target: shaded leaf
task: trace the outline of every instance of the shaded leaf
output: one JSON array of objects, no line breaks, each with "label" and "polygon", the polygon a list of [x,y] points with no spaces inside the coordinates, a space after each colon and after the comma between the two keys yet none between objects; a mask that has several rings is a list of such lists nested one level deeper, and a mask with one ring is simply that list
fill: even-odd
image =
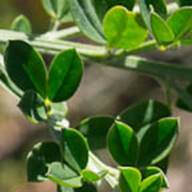
[{"label": "shaded leaf", "polygon": [[152,6],[155,12],[164,17],[167,13],[167,9],[165,0],[155,0],[157,1],[151,0],[140,0],[139,2],[141,14],[146,25],[151,32],[151,23],[150,14],[151,10],[150,6]]},{"label": "shaded leaf", "polygon": [[34,146],[32,150],[33,151],[30,151],[27,157],[27,175],[28,181],[33,182],[42,181],[47,179],[46,172],[47,174],[48,169],[48,165],[56,161],[61,161],[60,149],[58,145],[56,143],[52,142],[46,142],[42,143],[39,143]]},{"label": "shaded leaf", "polygon": [[181,6],[188,6],[192,5],[192,0],[176,0],[179,4]]},{"label": "shaded leaf", "polygon": [[176,141],[177,136],[178,132],[178,119],[174,118],[164,118],[153,124],[152,124],[150,128],[148,128],[143,137],[141,141],[140,148],[140,155],[138,164],[141,166],[147,166],[145,165],[155,164],[159,162],[169,155]]},{"label": "shaded leaf", "polygon": [[29,120],[34,123],[38,123],[39,121],[43,121],[47,119],[46,111],[43,99],[36,93],[34,91],[30,91],[30,89],[28,92],[27,90],[21,99],[18,105],[18,106],[20,109]]},{"label": "shaded leaf", "polygon": [[[178,108],[179,107],[181,109],[185,110],[189,112],[192,112],[192,106],[191,108],[192,104],[190,105],[187,103],[192,103],[190,98],[188,101],[188,98],[187,98],[182,97],[178,99],[176,104]],[[192,84],[191,84],[187,86],[186,91],[187,94],[192,97]],[[184,95],[184,92],[183,93]]]},{"label": "shaded leaf", "polygon": [[111,128],[108,134],[107,140],[108,148],[111,154],[115,161],[119,163],[120,165],[125,166],[135,165],[137,160],[138,154],[138,144],[136,136],[131,128],[127,125],[121,122],[116,121]]},{"label": "shaded leaf", "polygon": [[162,182],[161,187],[164,188],[169,188],[169,185],[168,180],[165,175],[161,169],[157,167],[152,167],[153,166],[149,167],[145,167],[145,168],[141,170],[143,178],[144,179],[150,176],[157,174],[161,174],[162,178]]},{"label": "shaded leaf", "polygon": [[10,41],[8,46],[6,50],[5,57],[6,69],[10,78],[18,87],[24,91],[30,90],[34,90],[34,91],[39,93],[42,97],[45,97],[45,93],[46,85],[47,74],[44,61],[43,60],[39,53],[31,46],[23,41],[17,40],[13,40],[15,41]]},{"label": "shaded leaf", "polygon": [[133,128],[135,132],[138,132],[140,129],[148,124],[150,124],[164,117],[167,117],[171,115],[171,113],[168,107],[165,105],[157,101],[153,100],[148,100],[146,101],[142,101],[136,104],[129,107],[121,113],[120,114],[118,117],[119,120],[129,125]]},{"label": "shaded leaf", "polygon": [[88,145],[86,140],[82,134],[78,131],[74,129],[65,129],[63,130],[62,131],[62,139],[61,143],[63,150],[64,158],[67,163],[77,171],[79,172],[84,169],[86,168],[88,161]]},{"label": "shaded leaf", "polygon": [[109,116],[96,116],[84,120],[78,125],[78,129],[85,135],[88,140],[89,145],[92,150],[94,150],[101,149],[106,147],[106,137],[108,132],[114,121],[114,118],[113,118]]},{"label": "shaded leaf", "polygon": [[74,192],[97,192],[97,190],[95,186],[91,184],[87,183],[86,183],[80,188],[74,189]]}]

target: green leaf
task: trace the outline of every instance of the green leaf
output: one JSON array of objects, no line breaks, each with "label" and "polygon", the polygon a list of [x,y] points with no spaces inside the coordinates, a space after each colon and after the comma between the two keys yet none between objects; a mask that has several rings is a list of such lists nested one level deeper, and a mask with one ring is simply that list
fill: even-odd
[{"label": "green leaf", "polygon": [[77,171],[79,172],[84,169],[86,168],[88,161],[88,145],[86,140],[82,134],[78,131],[74,129],[64,129],[62,132],[62,139],[61,143],[63,150],[64,158],[67,163]]},{"label": "green leaf", "polygon": [[177,2],[178,2],[180,6],[191,6],[192,4],[192,0],[177,0]]},{"label": "green leaf", "polygon": [[130,10],[132,10],[135,4],[135,0],[112,0],[114,1],[108,0],[94,0],[94,5],[97,13],[101,21],[102,19],[103,21],[104,16],[108,10],[117,5],[120,5],[125,7]]},{"label": "green leaf", "polygon": [[49,165],[49,167],[48,174],[47,172],[47,177],[52,181],[61,186],[74,188],[78,188],[82,186],[82,177],[77,175],[77,173],[75,172],[67,166],[65,165],[63,165],[59,162],[55,162]]},{"label": "green leaf", "polygon": [[28,92],[27,90],[21,99],[18,105],[18,106],[20,109],[29,120],[34,123],[38,123],[39,121],[43,121],[47,119],[46,111],[43,99],[36,93],[34,91],[30,91],[30,89]]},{"label": "green leaf", "polygon": [[31,46],[23,41],[17,40],[13,40],[15,41],[10,41],[8,46],[6,50],[5,57],[6,69],[10,78],[18,87],[24,91],[30,90],[34,90],[34,91],[39,93],[42,97],[45,97],[45,93],[46,85],[47,74],[44,61],[43,60],[39,53]]},{"label": "green leaf", "polygon": [[41,0],[44,8],[45,10],[50,16],[51,17],[56,20],[61,21],[64,19],[69,10],[69,7],[68,0]]},{"label": "green leaf", "polygon": [[144,166],[152,164],[155,164],[159,162],[169,155],[176,141],[178,130],[179,123],[177,118],[164,118],[153,124],[148,128],[143,137],[141,141],[140,148],[140,155],[138,163],[140,166]]},{"label": "green leaf", "polygon": [[27,17],[23,15],[19,15],[19,16],[15,18],[11,26],[11,29],[15,31],[22,32],[29,34],[33,33],[32,32],[32,29],[31,24]]},{"label": "green leaf", "polygon": [[160,192],[162,180],[161,174],[155,174],[157,175],[153,175],[149,177],[148,177],[142,181],[142,182],[139,192]]},{"label": "green leaf", "polygon": [[169,162],[169,156],[168,156],[162,160],[158,163],[153,166],[159,167],[165,174],[166,174],[168,170]]},{"label": "green leaf", "polygon": [[120,114],[117,118],[125,123],[129,125],[133,128],[135,132],[138,132],[140,129],[148,124],[150,124],[164,117],[167,117],[171,115],[171,113],[168,107],[165,105],[157,101],[153,100],[146,100],[148,101],[143,101],[139,102],[136,104],[129,107],[121,113]]},{"label": "green leaf", "polygon": [[[188,97],[186,101],[186,98],[181,97],[181,98],[178,99],[176,104],[178,108],[179,107],[181,109],[185,110],[189,112],[192,112],[192,106],[191,108],[192,104],[190,105],[187,103],[192,103],[190,98],[188,101]],[[187,94],[192,97],[192,84],[189,84],[186,89],[186,93]],[[182,91],[184,95],[185,93],[185,92],[184,92]]]},{"label": "green leaf", "polygon": [[93,117],[83,120],[78,127],[78,128],[85,136],[88,140],[89,145],[92,150],[96,150],[101,149],[106,147],[106,137],[108,132],[114,121],[114,118],[113,118],[109,116],[95,116],[97,117]]},{"label": "green leaf", "polygon": [[120,173],[121,171],[119,184],[120,186],[121,192],[138,192],[141,182],[141,178],[142,179],[140,171],[138,169],[130,167],[124,167],[120,168]]},{"label": "green leaf", "polygon": [[134,13],[129,11],[124,7],[120,6],[116,6],[109,10],[105,16],[103,23],[104,31],[106,38],[110,47],[128,49],[133,49],[137,47],[142,43],[144,42],[147,37],[147,31],[143,24],[139,14]]},{"label": "green leaf", "polygon": [[121,122],[115,121],[108,134],[107,140],[108,148],[111,154],[115,161],[119,163],[120,165],[125,166],[135,165],[137,160],[138,154],[138,144],[136,136],[131,128],[127,125]]},{"label": "green leaf", "polygon": [[97,191],[96,187],[92,184],[88,183],[84,183],[82,187],[78,188],[71,188],[60,186],[57,187],[58,192],[97,192]]},{"label": "green leaf", "polygon": [[104,177],[105,177],[105,176],[107,173],[107,171],[102,171],[98,173],[96,173],[90,170],[85,169],[85,171],[84,169],[81,173],[82,175],[84,180],[88,182],[96,182],[100,180]]},{"label": "green leaf", "polygon": [[86,183],[80,188],[74,189],[74,192],[97,192],[97,190],[95,186],[91,184],[87,183]]},{"label": "green leaf", "polygon": [[74,189],[73,188],[65,187],[58,185],[57,186],[57,192],[74,192]]},{"label": "green leaf", "polygon": [[150,12],[149,8],[146,3],[146,0],[140,0],[139,2],[140,10],[142,17],[146,25],[149,30],[150,32],[151,30],[151,25]]},{"label": "green leaf", "polygon": [[99,43],[105,43],[105,39],[103,34],[103,30],[101,22],[98,17],[98,16],[95,11],[92,1],[82,0],[70,0],[69,2],[72,15],[73,15],[74,20],[80,29],[86,36],[95,41]]},{"label": "green leaf", "polygon": [[139,2],[141,14],[146,25],[151,32],[151,23],[150,14],[151,10],[150,6],[152,6],[155,12],[164,17],[167,13],[167,9],[165,0],[140,0],[140,2]]},{"label": "green leaf", "polygon": [[184,7],[177,10],[168,18],[167,22],[170,28],[171,28],[175,35],[176,39],[178,39],[182,37],[188,32],[191,30],[192,30],[192,7]]},{"label": "green leaf", "polygon": [[142,175],[144,179],[150,176],[157,174],[161,174],[162,178],[162,182],[161,187],[164,188],[169,188],[169,185],[168,180],[163,172],[160,168],[156,167],[155,167],[149,166],[151,167],[145,167],[142,171],[141,169]]},{"label": "green leaf", "polygon": [[34,146],[32,150],[33,151],[30,151],[27,157],[27,175],[28,181],[33,182],[42,181],[47,179],[46,172],[47,174],[48,169],[48,165],[56,161],[61,161],[60,149],[58,145],[56,143],[52,142],[46,142],[42,143],[39,143]]},{"label": "green leaf", "polygon": [[153,35],[159,44],[165,45],[173,42],[175,38],[175,36],[173,32],[169,26],[164,19],[160,17],[157,13],[153,12],[151,14],[151,27]]},{"label": "green leaf", "polygon": [[50,67],[49,73],[48,88],[47,94],[50,100],[54,102],[59,102],[64,101],[70,98],[74,93],[77,89],[80,83],[82,76],[83,72],[83,68],[80,57],[78,55],[74,49],[72,49],[60,53],[54,58]]}]

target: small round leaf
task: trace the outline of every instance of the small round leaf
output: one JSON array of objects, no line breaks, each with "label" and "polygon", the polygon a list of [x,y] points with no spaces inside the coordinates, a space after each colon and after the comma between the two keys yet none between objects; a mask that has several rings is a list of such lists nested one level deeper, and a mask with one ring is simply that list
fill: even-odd
[{"label": "small round leaf", "polygon": [[6,50],[5,57],[6,69],[10,78],[18,87],[24,91],[31,90],[33,90],[38,93],[43,97],[45,97],[45,96],[47,73],[46,69],[45,64],[40,54],[30,45],[29,44],[19,40],[13,40],[15,41],[10,41],[8,46]]},{"label": "small round leaf", "polygon": [[137,160],[138,154],[138,143],[137,138],[132,128],[131,128],[127,125],[121,122],[115,121],[108,134],[107,141],[108,147],[111,154],[115,161],[119,163],[120,165],[125,166],[130,166],[135,165]]},{"label": "small round leaf", "polygon": [[79,56],[74,49],[72,49],[63,52],[56,56],[53,60],[49,70],[49,74],[48,87],[47,94],[50,100],[54,102],[59,102],[64,101],[68,99],[74,94],[78,87],[80,83],[82,77],[83,71],[83,66],[81,60]]},{"label": "small round leaf", "polygon": [[175,36],[172,30],[163,18],[158,15],[157,13],[153,12],[151,14],[151,27],[153,35],[159,44],[165,45],[173,42],[175,38]]},{"label": "small round leaf", "polygon": [[78,131],[70,128],[71,129],[66,129],[62,130],[62,139],[61,143],[63,151],[64,158],[67,163],[72,166],[75,170],[79,172],[84,169],[86,168],[88,161],[88,150],[89,150],[87,142],[83,135]]},{"label": "small round leaf", "polygon": [[137,47],[142,43],[144,42],[147,37],[147,31],[142,22],[142,20],[138,14],[128,11],[125,7],[119,6],[115,6],[106,13],[103,23],[104,30],[105,36],[107,40],[110,47],[117,48],[129,49],[133,49]]},{"label": "small round leaf", "polygon": [[120,186],[121,192],[138,192],[139,190],[142,178],[140,171],[138,169],[130,167],[124,167],[120,168],[120,173],[121,171],[119,184]]}]

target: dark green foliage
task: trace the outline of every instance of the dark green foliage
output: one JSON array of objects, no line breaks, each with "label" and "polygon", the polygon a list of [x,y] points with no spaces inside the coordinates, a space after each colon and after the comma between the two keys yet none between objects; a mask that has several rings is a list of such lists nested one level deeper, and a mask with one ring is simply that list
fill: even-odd
[{"label": "dark green foliage", "polygon": [[46,97],[46,84],[47,74],[46,70],[45,65],[41,56],[40,55],[33,47],[26,43],[18,40],[19,41],[10,41],[5,54],[6,69],[11,79],[18,87],[24,91],[31,90],[33,90],[39,93],[42,97]]},{"label": "dark green foliage", "polygon": [[116,121],[112,127],[111,128],[108,135],[107,140],[109,150],[113,157],[120,165],[125,166],[132,166],[136,165],[139,150],[138,143],[136,136],[134,133],[134,131],[127,125],[123,123]]},{"label": "dark green foliage", "polygon": [[61,54],[56,55],[52,62],[51,66],[48,73],[45,64],[41,56],[32,46],[28,44],[23,41],[11,41],[8,46],[6,52],[5,57],[6,63],[6,67],[8,74],[13,82],[21,89],[25,92],[26,91],[32,90],[36,92],[45,99],[49,98],[48,99],[54,102],[59,102],[64,101],[70,98],[74,93],[77,89],[81,80],[83,72],[83,66],[80,58],[74,49],[72,49],[59,53]]},{"label": "dark green foliage", "polygon": [[83,169],[85,169],[87,165],[88,161],[88,146],[87,142],[81,133],[74,129],[63,129],[62,132],[62,139],[61,144],[65,161],[74,169],[79,172]]},{"label": "dark green foliage", "polygon": [[114,121],[114,118],[109,116],[96,116],[94,117],[88,118],[84,120],[80,123],[77,128],[85,135],[88,140],[89,145],[92,150],[96,150],[101,149],[106,147],[106,137],[108,132]]},{"label": "dark green foliage", "polygon": [[135,132],[138,132],[141,128],[158,120],[164,117],[167,117],[171,115],[171,113],[167,106],[157,101],[151,100],[147,100],[149,101],[143,101],[131,106],[127,109],[122,112],[118,117],[119,120],[124,122],[129,125],[133,128]]},{"label": "dark green foliage", "polygon": [[39,181],[45,180],[47,179],[46,174],[48,170],[48,166],[52,163],[56,161],[61,161],[60,149],[58,145],[56,143],[52,142],[43,142],[45,143],[40,143],[35,145],[32,150],[33,151],[29,152],[27,159],[27,171],[28,181],[34,182]]},{"label": "dark green foliage", "polygon": [[68,50],[61,53],[54,58],[50,67],[49,72],[49,76],[47,92],[48,97],[51,101],[55,102],[59,102],[64,101],[70,98],[74,93],[79,85],[80,82],[82,77],[83,71],[83,67],[80,58],[74,49],[70,50]]}]

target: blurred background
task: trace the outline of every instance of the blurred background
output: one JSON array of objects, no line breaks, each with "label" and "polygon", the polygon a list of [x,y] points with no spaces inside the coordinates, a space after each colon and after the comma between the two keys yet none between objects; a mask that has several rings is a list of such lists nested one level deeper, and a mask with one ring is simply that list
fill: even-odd
[{"label": "blurred background", "polygon": [[[82,119],[88,116],[102,114],[116,114],[136,101],[151,98],[157,99],[163,102],[164,98],[162,89],[154,80],[135,73],[101,66],[87,65],[84,77],[81,85],[78,91],[69,102],[69,118],[74,126]],[[49,135],[45,127],[31,125],[20,112],[17,107],[17,100],[0,86],[0,192],[54,192],[55,188],[53,184],[49,183],[35,184],[29,184],[26,182],[25,159],[27,153],[36,142],[49,139]],[[192,192],[191,182],[192,174],[192,114],[184,112],[175,108],[174,113],[175,116],[181,116],[181,122],[182,126],[177,144],[172,154],[170,168],[168,174],[171,186],[169,192]],[[14,18],[20,14],[26,15],[32,22],[34,33],[38,34],[46,31],[49,24],[49,19],[44,12],[39,0],[0,0],[0,28],[9,28]],[[191,48],[188,48],[162,53],[155,52],[145,55],[146,57],[164,60],[173,63],[184,63],[190,66],[192,59]],[[103,190],[108,192],[108,189]]]}]

